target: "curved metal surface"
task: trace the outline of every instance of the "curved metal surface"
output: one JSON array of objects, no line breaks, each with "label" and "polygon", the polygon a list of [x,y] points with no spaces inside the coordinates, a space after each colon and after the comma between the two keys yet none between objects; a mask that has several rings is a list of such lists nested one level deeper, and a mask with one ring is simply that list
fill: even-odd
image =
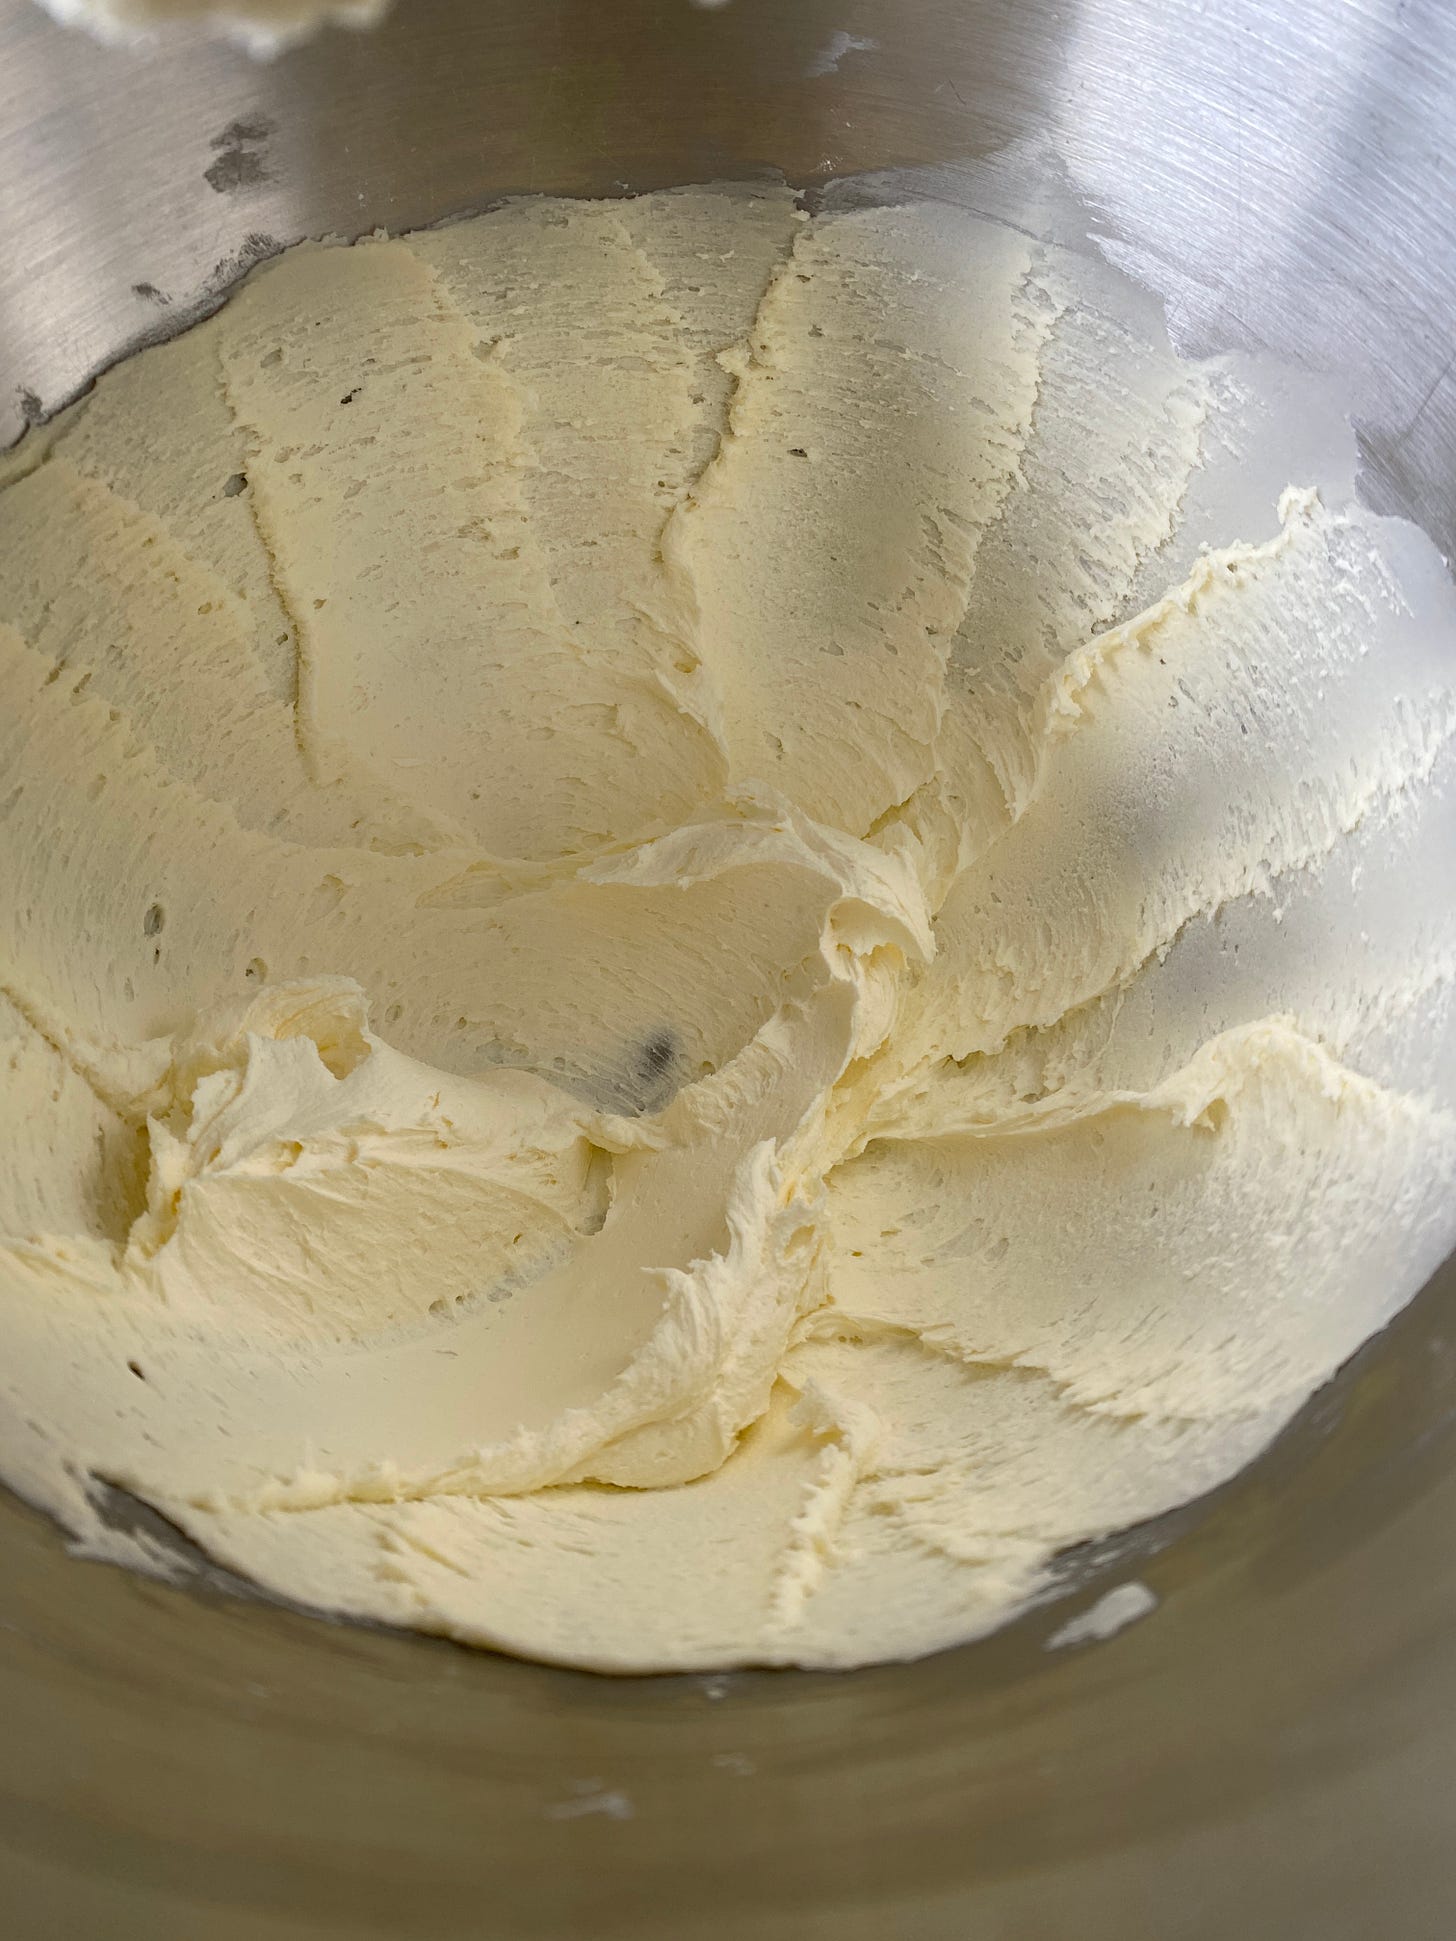
[{"label": "curved metal surface", "polygon": [[[1456,1758],[1456,1269],[1451,1268],[1308,1409],[1261,1464],[1211,1500],[1074,1564],[1075,1596],[964,1652],[853,1675],[602,1681],[313,1619],[221,1591],[172,1588],[71,1561],[45,1521],[0,1497],[0,1896],[18,1941],[92,1933],[157,1941],[302,1941],[303,1936],[536,1937],[987,1937],[1445,1937],[1456,1930],[1456,1871],[1449,1859]],[[857,170],[946,167],[1019,141],[1049,141],[1108,249],[1158,288],[1191,349],[1257,344],[1335,372],[1361,425],[1371,496],[1418,519],[1449,550],[1456,537],[1456,17],[1439,1],[1161,0],[741,0],[709,10],[680,0],[403,0],[378,36],[331,35],[264,68],[194,40],[157,53],[109,53],[55,28],[22,0],[0,0],[0,442],[149,332],[168,331],[218,295],[249,257],[307,234],[407,227],[523,189],[605,193],[772,168],[809,187]],[[1102,1589],[1137,1575],[1159,1595],[1159,1609],[1108,1644],[1047,1651],[1049,1634]]]}]

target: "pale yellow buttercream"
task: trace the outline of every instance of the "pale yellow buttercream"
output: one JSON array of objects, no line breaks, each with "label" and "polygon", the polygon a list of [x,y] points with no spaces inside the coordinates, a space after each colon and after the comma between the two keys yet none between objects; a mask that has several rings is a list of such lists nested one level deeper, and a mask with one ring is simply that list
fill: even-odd
[{"label": "pale yellow buttercream", "polygon": [[97,1509],[95,1478],[132,1492],[220,1560],[301,1601],[586,1665],[846,1664],[928,1650],[984,1631],[1037,1592],[1058,1549],[1179,1503],[1234,1471],[1408,1295],[1451,1240],[1456,1044],[1451,1022],[1455,602],[1426,543],[1303,477],[1264,493],[1281,426],[1248,367],[1177,361],[1145,305],[1106,271],[1020,232],[927,204],[806,218],[786,191],[685,190],[614,205],[527,201],[437,232],[289,252],[189,335],[120,367],[0,474],[0,1088],[0,1470],[101,1554],[156,1562]]}]

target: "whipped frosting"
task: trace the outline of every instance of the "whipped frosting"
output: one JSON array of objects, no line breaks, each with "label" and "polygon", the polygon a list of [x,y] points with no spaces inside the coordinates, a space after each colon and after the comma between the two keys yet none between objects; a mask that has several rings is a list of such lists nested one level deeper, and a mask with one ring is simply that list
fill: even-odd
[{"label": "whipped frosting", "polygon": [[1456,1031],[1452,1018],[1456,599],[1422,536],[1360,509],[1340,475],[1287,477],[1290,419],[1250,363],[1178,361],[1149,305],[1105,268],[1008,226],[928,203],[807,216],[786,190],[681,190],[619,203],[521,202],[435,232],[287,252],[202,326],[119,367],[0,471],[0,1191],[0,1474],[64,1521],[87,1553],[156,1565],[152,1539],[117,1530],[102,1485],[142,1500],[215,1559],[303,1603],[606,1670],[853,1663],[925,1652],[985,1632],[1043,1590],[1058,1551],[1186,1500],[1236,1471],[1415,1289],[1454,1238]]},{"label": "whipped frosting", "polygon": [[265,58],[311,36],[326,24],[362,29],[376,26],[388,9],[391,0],[39,0],[39,4],[63,26],[78,27],[107,44],[147,43],[191,26],[244,47],[257,58]]}]

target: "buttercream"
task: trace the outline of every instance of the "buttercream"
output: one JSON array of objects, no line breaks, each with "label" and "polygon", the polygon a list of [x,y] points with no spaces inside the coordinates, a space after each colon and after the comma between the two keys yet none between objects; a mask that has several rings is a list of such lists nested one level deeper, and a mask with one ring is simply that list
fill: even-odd
[{"label": "buttercream", "polygon": [[104,1486],[132,1493],[215,1559],[300,1602],[608,1670],[855,1662],[924,1652],[983,1632],[1042,1591],[1060,1550],[1188,1499],[1234,1472],[1409,1295],[1452,1240],[1456,1061],[1451,1009],[1455,602],[1432,549],[1319,476],[1278,476],[1279,424],[1251,364],[1179,362],[1143,302],[1105,269],[1006,226],[926,203],[806,216],[787,191],[683,190],[610,205],[532,200],[422,235],[288,251],[204,324],[118,368],[0,472],[0,1356],[0,1470],[98,1555],[154,1563],[106,1512]]},{"label": "buttercream", "polygon": [[193,27],[242,46],[258,58],[266,58],[332,24],[355,28],[371,28],[384,17],[391,0],[38,0],[61,25],[80,27],[105,43],[140,44]]}]

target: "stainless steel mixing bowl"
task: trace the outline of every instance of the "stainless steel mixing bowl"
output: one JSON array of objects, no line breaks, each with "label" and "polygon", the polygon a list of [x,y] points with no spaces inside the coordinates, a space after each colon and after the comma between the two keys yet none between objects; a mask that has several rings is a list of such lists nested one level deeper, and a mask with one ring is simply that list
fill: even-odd
[{"label": "stainless steel mixing bowl", "polygon": [[[313,1619],[211,1586],[172,1588],[69,1559],[55,1530],[11,1499],[0,1499],[0,1928],[8,1938],[283,1941],[303,1937],[856,1937],[1000,1941],[1116,1937],[1446,1941],[1456,1927],[1456,1271],[1453,1266],[1315,1402],[1260,1464],[1211,1500],[1069,1563],[1066,1596],[985,1643],[914,1665],[853,1674],[605,1681]],[[377,36],[332,33],[268,66],[193,39],[148,54],[105,51],[54,27],[22,0],[0,0],[0,438],[66,399],[125,348],[211,303],[250,258],[305,234],[410,227],[520,189],[606,193],[773,169],[809,188],[854,171],[953,164],[1021,140],[1048,146],[1096,233],[1160,291],[1188,348],[1262,345],[1333,372],[1359,423],[1370,497],[1418,519],[1448,551],[1456,532],[1456,15],[1444,0],[787,0],[402,0]],[[1159,1609],[1111,1642],[1048,1652],[1049,1634],[1104,1589],[1136,1575],[1156,1591]]]}]

